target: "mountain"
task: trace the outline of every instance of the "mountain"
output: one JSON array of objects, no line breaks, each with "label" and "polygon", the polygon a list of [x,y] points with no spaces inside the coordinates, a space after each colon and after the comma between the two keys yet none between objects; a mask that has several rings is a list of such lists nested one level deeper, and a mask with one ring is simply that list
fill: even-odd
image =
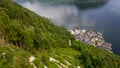
[{"label": "mountain", "polygon": [[101,7],[106,4],[109,0],[74,0],[75,5],[79,8],[77,9],[89,9]]},{"label": "mountain", "polygon": [[60,4],[72,4],[74,0],[26,0],[28,1],[24,0],[14,0],[14,1],[22,3],[23,2],[32,2],[30,3],[37,2],[47,4],[53,5]]},{"label": "mountain", "polygon": [[0,0],[0,68],[44,68],[74,68],[72,67],[79,68],[110,68],[119,68],[120,66],[120,58],[119,56],[108,52],[108,51],[98,48],[96,48],[87,44],[80,42],[76,41],[74,36],[69,33],[65,28],[58,26],[54,25],[50,19],[42,17],[31,11],[25,8],[10,0]]}]

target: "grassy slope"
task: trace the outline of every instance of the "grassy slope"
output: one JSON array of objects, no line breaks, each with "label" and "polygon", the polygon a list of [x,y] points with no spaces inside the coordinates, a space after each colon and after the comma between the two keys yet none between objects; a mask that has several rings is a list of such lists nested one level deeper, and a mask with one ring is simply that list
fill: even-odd
[{"label": "grassy slope", "polygon": [[[80,42],[76,42],[73,36],[65,29],[61,27],[55,26],[54,23],[53,25],[49,19],[39,16],[32,12],[28,10],[9,0],[0,0],[0,32],[1,32],[3,36],[5,41],[11,44],[4,45],[0,44],[0,68],[27,68],[33,68],[28,61],[30,60],[28,58],[32,55],[36,58],[34,62],[34,63],[37,67],[41,68],[45,65],[50,68],[54,68],[58,67],[61,63],[67,66],[67,64],[65,61],[65,60],[71,63],[72,65],[67,67],[81,66],[83,68],[110,68],[108,67],[115,68],[119,68],[120,66],[120,57],[116,55],[110,53],[101,49],[96,48],[82,43]],[[59,63],[51,62],[49,60],[50,57],[52,57],[59,61]],[[69,40],[72,40],[72,47],[69,47]],[[5,56],[1,55],[5,53],[6,53]]]},{"label": "grassy slope", "polygon": [[[36,58],[34,62],[35,65],[39,68],[45,67],[43,66],[45,65],[50,68],[54,68],[58,67],[57,64],[60,65],[60,63],[61,63],[67,66],[68,64],[64,61],[67,61],[73,65],[67,67],[77,66],[79,65],[79,61],[75,58],[79,55],[77,54],[81,54],[79,52],[70,48],[66,48],[65,50],[65,48],[53,49],[53,52],[43,51],[41,52],[37,51],[33,51],[32,53],[25,51],[22,49],[21,49],[9,44],[9,45],[4,46],[0,45],[0,68],[22,68],[20,67],[27,68],[25,67],[29,68],[33,68],[34,67],[30,65],[29,58],[31,55],[35,57]],[[58,62],[59,60],[59,63],[53,62],[51,62],[49,61],[50,57],[51,57],[57,60]],[[5,55],[1,55],[4,53],[6,53]]]},{"label": "grassy slope", "polygon": [[[119,66],[120,61],[120,57],[107,52],[107,51],[86,45],[82,45],[78,46],[86,49],[81,50],[80,48],[80,50],[71,48],[67,47],[69,48],[52,48],[52,51],[48,52],[50,51],[45,50],[41,51],[35,50],[31,52],[29,52],[17,47],[10,44],[7,45],[0,45],[0,68],[22,68],[20,67],[27,68],[25,67],[29,68],[33,68],[34,67],[30,65],[29,58],[30,56],[34,56],[35,57],[34,64],[39,68],[44,68],[42,67],[47,66],[49,68],[58,68],[58,65],[64,68],[61,64],[61,63],[70,68],[77,67],[77,66],[81,66],[83,68],[109,68],[107,67],[115,68],[119,68],[120,64]],[[51,57],[57,60],[58,61],[60,62],[56,63],[58,62],[51,62],[50,59]],[[72,65],[67,65],[69,64],[66,62],[68,62]],[[4,56],[1,54],[6,53]],[[4,57],[5,55],[5,59]]]}]

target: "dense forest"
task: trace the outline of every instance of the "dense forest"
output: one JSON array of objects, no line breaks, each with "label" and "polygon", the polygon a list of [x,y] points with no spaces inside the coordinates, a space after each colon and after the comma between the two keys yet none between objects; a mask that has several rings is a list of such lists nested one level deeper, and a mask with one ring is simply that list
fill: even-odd
[{"label": "dense forest", "polygon": [[[96,48],[87,44],[85,44],[81,42],[76,41],[74,36],[69,33],[65,28],[58,26],[54,25],[50,19],[42,17],[27,9],[10,0],[0,0],[0,37],[1,35],[0,42],[0,68],[33,68],[33,66],[29,63],[28,58],[32,55],[36,57],[36,58],[33,63],[35,64],[37,68],[41,68],[45,66],[46,66],[49,68],[59,68],[60,64],[62,67],[61,63],[65,65],[69,68],[72,68],[76,66],[80,66],[82,68],[120,68],[120,57],[114,54],[108,52],[102,49]],[[58,63],[50,62],[49,59],[51,57],[53,57],[57,59],[60,63],[56,62]],[[67,66],[67,63],[64,61],[67,60],[67,61],[72,64]],[[5,44],[2,43],[3,39]],[[71,41],[71,47],[70,44],[69,45],[70,42],[68,41]],[[63,68],[67,68],[65,67],[63,66]]]}]

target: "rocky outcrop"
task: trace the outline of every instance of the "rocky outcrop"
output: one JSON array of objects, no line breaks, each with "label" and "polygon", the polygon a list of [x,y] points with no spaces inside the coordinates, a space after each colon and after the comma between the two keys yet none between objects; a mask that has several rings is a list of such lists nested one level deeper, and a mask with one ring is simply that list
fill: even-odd
[{"label": "rocky outcrop", "polygon": [[31,56],[30,58],[29,56],[29,60],[30,64],[34,67],[32,68],[37,68],[37,67],[33,62],[35,59],[35,57]]}]

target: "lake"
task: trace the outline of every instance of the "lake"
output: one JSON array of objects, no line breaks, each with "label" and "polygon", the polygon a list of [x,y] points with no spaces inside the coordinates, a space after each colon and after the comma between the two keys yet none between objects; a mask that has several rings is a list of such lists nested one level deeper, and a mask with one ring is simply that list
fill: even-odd
[{"label": "lake", "polygon": [[[99,32],[103,33],[104,37],[106,41],[112,43],[113,52],[116,54],[120,55],[120,4],[120,0],[111,0],[103,2],[97,3],[99,2],[87,2],[83,3],[79,2],[75,2],[78,0],[72,1],[74,0],[28,0],[24,1],[20,0],[15,0],[16,2],[29,9],[42,16],[46,17],[50,19],[57,25],[62,26],[68,29],[73,29],[71,28],[78,27],[80,29],[94,30]],[[86,1],[88,1],[89,0],[84,0]]]}]

